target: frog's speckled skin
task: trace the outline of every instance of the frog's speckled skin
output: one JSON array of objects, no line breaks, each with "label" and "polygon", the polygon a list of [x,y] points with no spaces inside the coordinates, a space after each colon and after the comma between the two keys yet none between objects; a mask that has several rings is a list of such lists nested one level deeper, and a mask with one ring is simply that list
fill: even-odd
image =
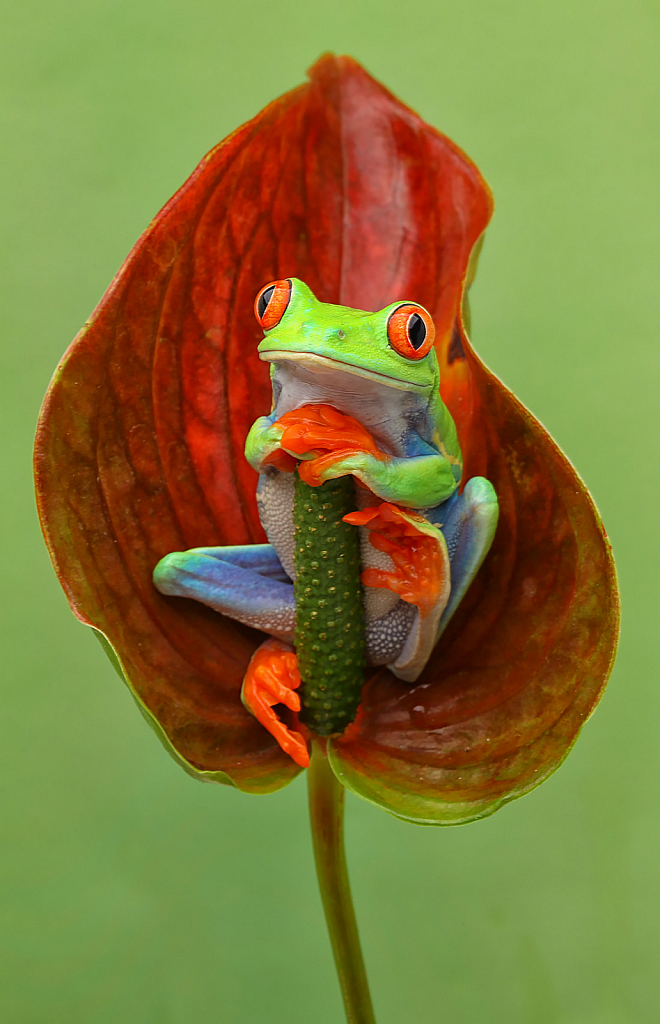
[{"label": "frog's speckled skin", "polygon": [[[295,625],[293,546],[293,476],[265,464],[268,457],[278,448],[282,430],[275,422],[287,412],[315,403],[329,405],[361,422],[389,458],[385,462],[365,451],[336,462],[324,474],[324,480],[352,474],[363,485],[356,489],[357,507],[373,506],[385,501],[420,512],[437,533],[450,565],[450,591],[426,618],[389,590],[365,587],[367,659],[372,664],[385,664],[401,678],[413,681],[422,670],[440,634],[475,575],[493,540],[498,514],[497,499],[490,483],[481,477],[470,480],[458,496],[462,469],[460,449],[453,420],[440,398],[438,362],[433,348],[423,359],[412,360],[400,355],[388,342],[387,321],[398,302],[375,314],[319,302],[304,283],[292,278],[292,294],[284,315],[259,345],[260,356],[271,363],[273,411],[255,422],[246,441],[246,457],[260,475],[257,495],[260,517],[270,544],[246,547],[195,549],[166,556],[154,570],[154,584],[163,593],[189,597],[291,644]],[[392,568],[390,557],[370,545],[366,528],[360,527],[363,567]]]}]

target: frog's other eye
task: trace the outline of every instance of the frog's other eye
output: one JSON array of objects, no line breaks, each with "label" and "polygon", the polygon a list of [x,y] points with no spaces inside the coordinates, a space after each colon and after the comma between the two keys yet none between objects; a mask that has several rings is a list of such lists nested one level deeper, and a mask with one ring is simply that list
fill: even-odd
[{"label": "frog's other eye", "polygon": [[254,309],[257,320],[264,330],[270,330],[278,324],[287,308],[291,296],[292,282],[288,279],[271,282],[262,288],[255,299]]},{"label": "frog's other eye", "polygon": [[433,321],[429,313],[422,307],[415,304],[408,303],[400,306],[391,313],[387,325],[387,332],[390,345],[401,355],[412,360],[419,360],[426,356],[432,347],[435,336],[435,329]]}]

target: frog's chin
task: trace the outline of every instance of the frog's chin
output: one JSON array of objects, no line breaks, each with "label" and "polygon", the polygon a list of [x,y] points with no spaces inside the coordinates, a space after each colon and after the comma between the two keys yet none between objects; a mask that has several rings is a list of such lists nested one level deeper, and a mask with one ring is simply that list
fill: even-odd
[{"label": "frog's chin", "polygon": [[269,350],[260,352],[260,358],[265,361],[276,363],[285,362],[292,362],[311,371],[315,374],[323,374],[340,372],[367,379],[388,387],[409,392],[425,393],[431,389],[432,385],[420,384],[354,365],[341,360],[313,353],[301,351],[277,350]]}]

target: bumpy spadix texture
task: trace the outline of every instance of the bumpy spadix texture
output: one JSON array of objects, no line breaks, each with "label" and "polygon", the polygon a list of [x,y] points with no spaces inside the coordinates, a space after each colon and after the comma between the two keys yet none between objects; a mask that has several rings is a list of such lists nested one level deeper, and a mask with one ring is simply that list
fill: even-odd
[{"label": "bumpy spadix texture", "polygon": [[267,367],[256,357],[260,331],[251,311],[254,296],[264,282],[293,276],[305,280],[320,300],[373,310],[403,299],[421,303],[434,316],[444,398],[458,425],[466,476],[483,475],[493,482],[501,505],[498,530],[488,558],[418,681],[411,687],[382,668],[369,676],[356,722],[330,746],[334,770],[356,791],[402,817],[446,824],[484,815],[536,785],[560,763],[601,694],[612,661],[617,629],[617,595],[609,547],[589,495],[573,469],[542,427],[479,361],[465,335],[460,305],[471,255],[491,216],[491,194],[476,168],[458,148],[405,107],[349,58],[324,57],[310,72],[310,82],[277,100],[210,153],[146,231],[56,373],[42,413],[36,451],[39,508],[52,559],[76,615],[106,635],[151,723],[188,770],[256,792],[281,787],[300,770],[239,702],[242,673],[262,636],[189,601],[162,597],[153,587],[150,574],[162,555],[189,547],[264,541],[254,497],[256,477],[242,456],[247,428],[271,406]]},{"label": "bumpy spadix texture", "polygon": [[355,717],[364,679],[365,647],[363,594],[360,579],[360,549],[357,529],[343,521],[343,516],[355,510],[354,484],[351,477],[342,477],[311,488],[296,472],[294,508],[294,545],[296,620],[295,644],[301,678],[300,694],[302,707],[299,719],[317,734],[324,736],[342,732]]}]

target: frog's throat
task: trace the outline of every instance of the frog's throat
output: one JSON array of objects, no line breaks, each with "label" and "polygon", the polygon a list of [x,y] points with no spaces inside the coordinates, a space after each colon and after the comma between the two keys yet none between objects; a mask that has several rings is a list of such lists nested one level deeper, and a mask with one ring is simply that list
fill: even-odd
[{"label": "frog's throat", "polygon": [[315,373],[334,372],[341,371],[375,381],[386,386],[405,391],[427,393],[432,390],[433,384],[420,384],[390,376],[386,374],[356,366],[338,359],[307,352],[283,350],[266,350],[259,353],[261,359],[270,362],[291,361],[310,369]]}]

